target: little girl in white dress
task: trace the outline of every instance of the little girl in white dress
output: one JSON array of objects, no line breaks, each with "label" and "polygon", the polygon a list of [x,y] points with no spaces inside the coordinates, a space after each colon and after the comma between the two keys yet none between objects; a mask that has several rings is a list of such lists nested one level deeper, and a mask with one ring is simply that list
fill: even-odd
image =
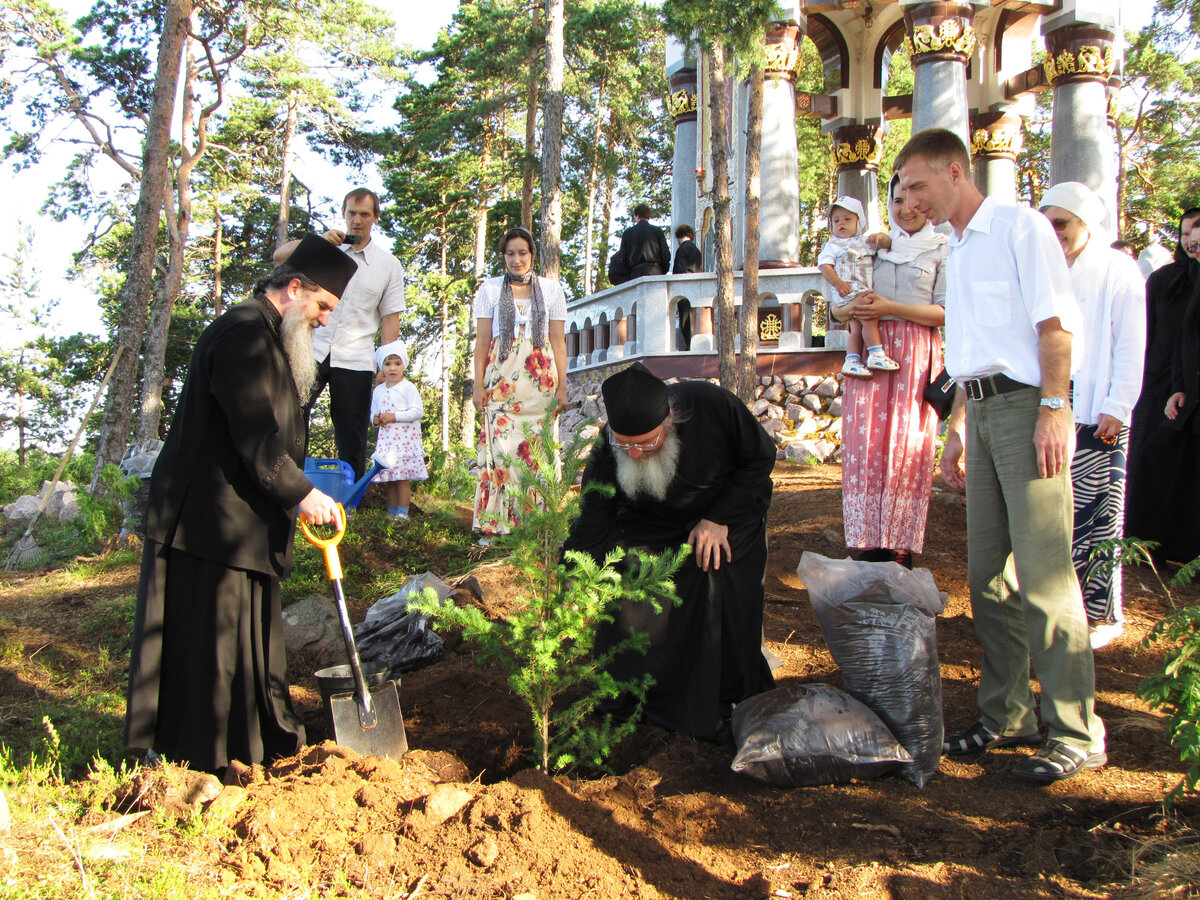
[{"label": "little girl in white dress", "polygon": [[386,467],[373,480],[388,484],[388,512],[397,520],[407,519],[411,500],[411,481],[423,481],[428,477],[424,459],[421,426],[423,404],[417,388],[404,377],[407,361],[406,353],[398,340],[379,347],[375,353],[376,364],[384,372],[385,382],[376,386],[372,395],[371,410],[372,424],[379,426],[374,458]]}]

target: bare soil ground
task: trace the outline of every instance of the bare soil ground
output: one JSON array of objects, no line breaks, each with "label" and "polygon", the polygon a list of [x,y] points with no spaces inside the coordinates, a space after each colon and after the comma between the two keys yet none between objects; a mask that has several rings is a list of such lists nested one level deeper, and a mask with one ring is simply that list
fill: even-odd
[{"label": "bare soil ground", "polygon": [[[1134,697],[1137,683],[1161,662],[1161,651],[1139,649],[1140,640],[1168,607],[1148,570],[1126,572],[1127,633],[1096,655],[1098,708],[1109,730],[1109,766],[1043,789],[1008,774],[1027,747],[944,762],[923,791],[894,776],[848,785],[785,790],[768,787],[730,772],[733,741],[705,742],[645,725],[619,749],[614,776],[589,779],[550,778],[531,769],[528,715],[509,693],[498,667],[476,665],[472,647],[450,636],[444,661],[404,677],[400,694],[412,753],[402,761],[377,761],[319,742],[329,735],[308,659],[292,660],[293,696],[307,724],[311,746],[299,757],[254,770],[239,804],[227,816],[233,832],[214,844],[205,878],[232,896],[338,892],[336,885],[382,897],[559,898],[910,898],[1105,897],[1129,891],[1132,853],[1142,841],[1196,822],[1200,808],[1189,799],[1166,818],[1160,802],[1183,772],[1177,754],[1163,741],[1161,720]],[[840,469],[779,465],[770,517],[766,623],[768,646],[784,661],[776,680],[841,683],[795,569],[804,549],[842,557]],[[964,510],[959,495],[938,490],[931,506],[926,552],[916,563],[929,567],[950,601],[937,626],[948,730],[972,722],[980,656],[971,620],[966,587]],[[510,572],[493,562],[475,569],[489,613],[501,616],[512,599]],[[372,598],[351,598],[360,616]]]}]

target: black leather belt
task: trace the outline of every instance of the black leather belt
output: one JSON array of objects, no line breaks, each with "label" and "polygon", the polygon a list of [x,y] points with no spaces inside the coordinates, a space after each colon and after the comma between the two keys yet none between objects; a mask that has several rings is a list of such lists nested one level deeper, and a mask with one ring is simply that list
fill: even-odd
[{"label": "black leather belt", "polygon": [[968,379],[963,385],[968,400],[980,401],[996,394],[1004,393],[1031,386],[1001,374],[974,379]]}]

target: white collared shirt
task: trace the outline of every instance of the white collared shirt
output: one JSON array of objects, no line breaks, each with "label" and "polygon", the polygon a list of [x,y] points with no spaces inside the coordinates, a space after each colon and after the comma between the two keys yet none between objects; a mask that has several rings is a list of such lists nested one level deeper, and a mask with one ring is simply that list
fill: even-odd
[{"label": "white collared shirt", "polygon": [[947,275],[946,330],[946,369],[958,381],[1001,373],[1024,383],[1040,387],[1041,375],[1037,326],[1042,322],[1057,317],[1063,329],[1071,333],[1071,373],[1076,372],[1083,350],[1082,317],[1071,287],[1064,254],[1046,217],[1027,207],[1001,205],[988,196],[965,227],[961,239],[951,235]]},{"label": "white collared shirt", "polygon": [[1104,240],[1093,236],[1069,269],[1070,280],[1082,312],[1087,352],[1074,378],[1072,406],[1076,423],[1095,426],[1100,414],[1107,414],[1129,426],[1133,409],[1141,391],[1146,332],[1145,287],[1138,265],[1126,254],[1105,245]]},{"label": "white collared shirt", "polygon": [[329,356],[331,367],[362,371],[375,371],[373,355],[382,317],[405,310],[404,283],[404,270],[399,260],[372,240],[360,250],[352,245],[343,245],[341,249],[357,263],[358,270],[348,284],[340,301],[330,315],[328,324],[315,330],[313,340],[313,353],[318,363]]}]

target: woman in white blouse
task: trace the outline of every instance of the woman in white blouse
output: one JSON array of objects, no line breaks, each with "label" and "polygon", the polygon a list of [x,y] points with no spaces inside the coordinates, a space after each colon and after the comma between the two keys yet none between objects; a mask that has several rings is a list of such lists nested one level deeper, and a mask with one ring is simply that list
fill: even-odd
[{"label": "woman in white blouse", "polygon": [[1125,254],[1111,248],[1103,227],[1106,211],[1101,199],[1082,182],[1065,182],[1052,186],[1041,199],[1040,209],[1050,222],[1065,253],[1073,289],[1083,314],[1082,357],[1072,382],[1072,406],[1076,428],[1076,447],[1071,463],[1074,510],[1073,559],[1082,590],[1094,649],[1104,646],[1122,633],[1123,621],[1121,569],[1104,558],[1092,559],[1092,551],[1100,542],[1123,537],[1126,469],[1131,415],[1141,390],[1146,331],[1145,288],[1138,266]]},{"label": "woman in white blouse", "polygon": [[835,317],[879,318],[885,352],[901,365],[897,372],[876,372],[872,380],[846,379],[843,401],[843,518],[847,548],[865,549],[859,558],[868,561],[895,561],[912,568],[912,554],[922,552],[934,470],[934,451],[939,422],[936,412],[923,398],[924,387],[942,370],[942,342],[939,328],[945,321],[945,266],[949,251],[947,241],[917,210],[905,210],[905,198],[898,190],[898,178],[894,175],[889,185],[890,246],[876,254],[872,292],[834,310]]},{"label": "woman in white blouse", "polygon": [[477,334],[474,356],[474,404],[484,418],[478,447],[479,477],[475,500],[473,529],[481,534],[480,543],[489,543],[491,535],[507,533],[520,516],[523,507],[518,466],[532,464],[525,428],[537,433],[551,404],[560,413],[567,403],[565,335],[566,302],[561,283],[534,274],[534,245],[531,233],[517,226],[502,236],[499,246],[504,258],[506,274],[483,281],[474,300]]}]

